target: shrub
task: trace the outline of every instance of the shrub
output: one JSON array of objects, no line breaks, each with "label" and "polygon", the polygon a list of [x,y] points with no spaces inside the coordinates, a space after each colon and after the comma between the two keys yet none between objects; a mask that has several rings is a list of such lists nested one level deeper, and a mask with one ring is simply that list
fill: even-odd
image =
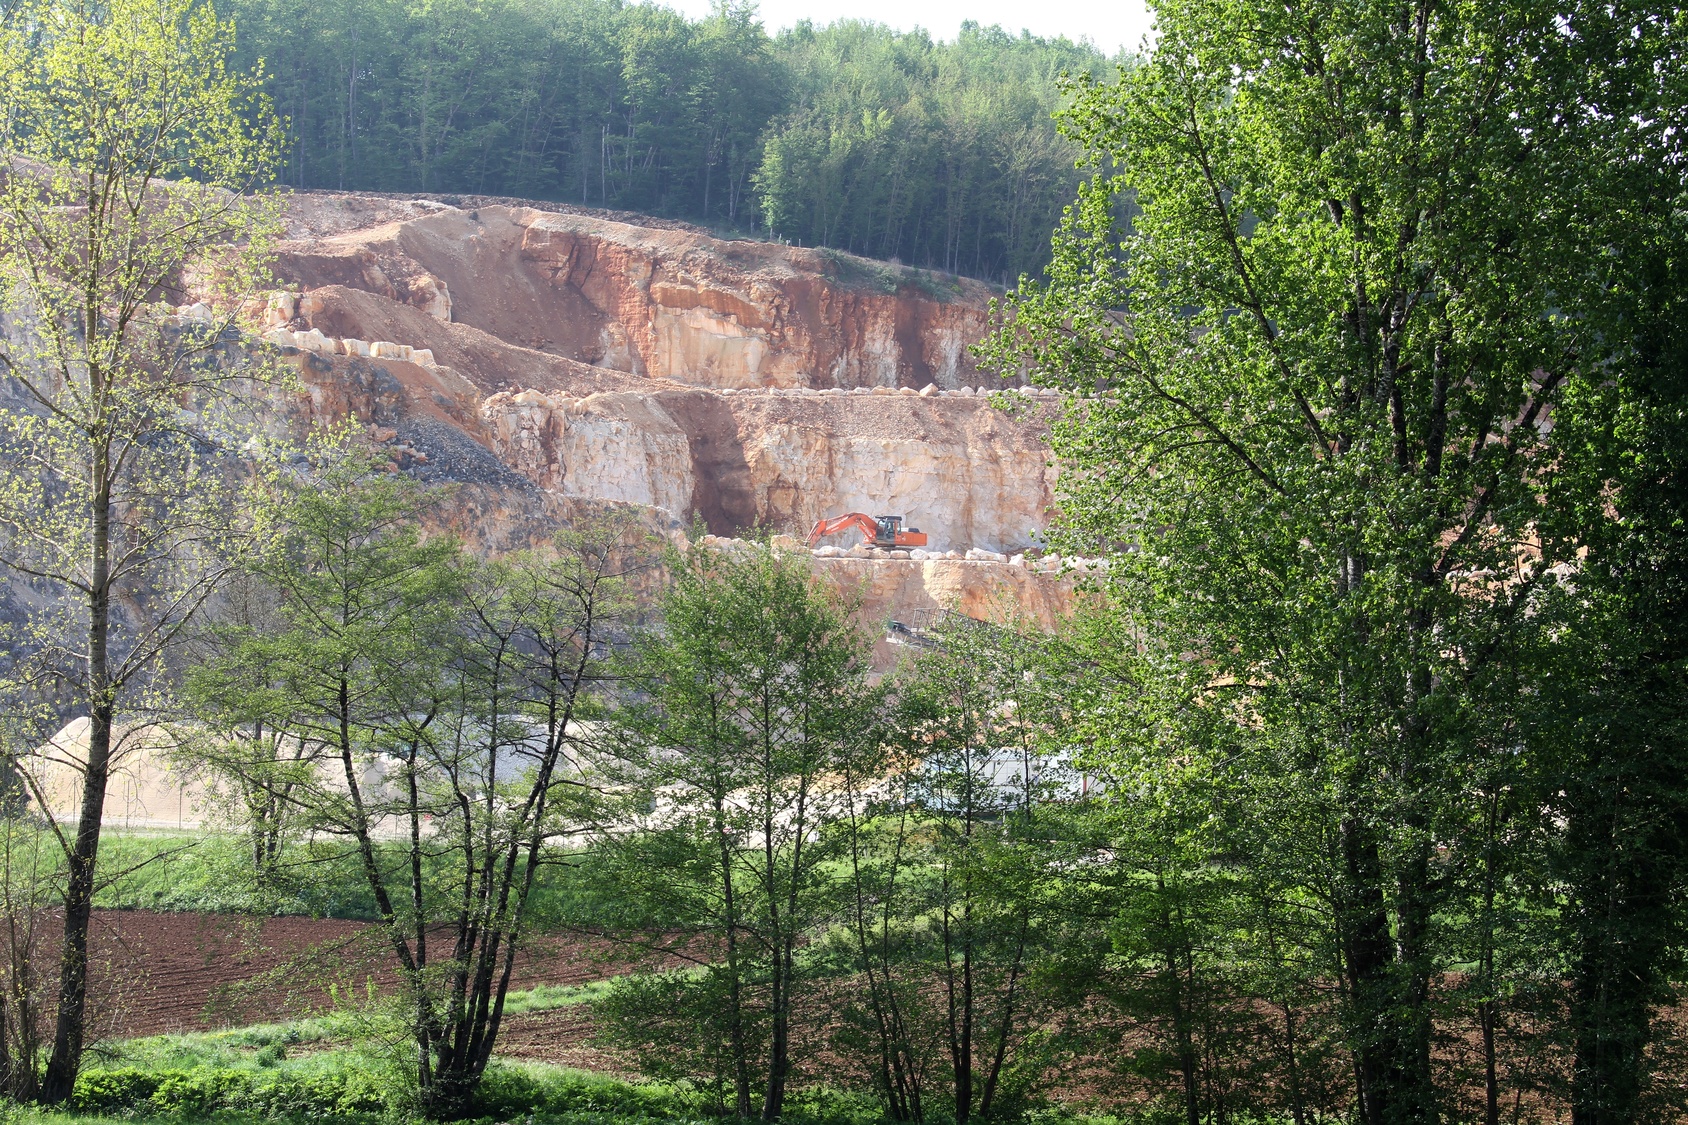
[{"label": "shrub", "polygon": [[475,1113],[504,1118],[535,1111],[551,1115],[601,1115],[672,1118],[683,1115],[688,1107],[682,1097],[663,1087],[625,1083],[570,1071],[549,1071],[496,1064],[488,1070],[476,1095]]},{"label": "shrub", "polygon": [[330,1071],[304,1075],[203,1066],[187,1070],[147,1070],[133,1067],[86,1071],[78,1077],[71,1108],[87,1113],[200,1117],[220,1110],[248,1111],[267,1117],[343,1117],[385,1113],[389,1105],[388,1093],[375,1076],[353,1065]]},{"label": "shrub", "polygon": [[108,1113],[139,1106],[149,1101],[167,1075],[179,1075],[185,1072],[165,1072],[149,1071],[136,1068],[124,1068],[110,1071],[84,1071],[78,1077],[71,1100],[72,1108],[81,1112]]}]

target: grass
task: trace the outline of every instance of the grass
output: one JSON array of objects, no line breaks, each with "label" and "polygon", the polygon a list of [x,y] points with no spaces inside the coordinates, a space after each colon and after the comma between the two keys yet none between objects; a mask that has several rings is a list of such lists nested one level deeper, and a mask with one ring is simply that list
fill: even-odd
[{"label": "grass", "polygon": [[[28,1107],[0,1107],[0,1125],[10,1122],[73,1125],[77,1122],[153,1118],[182,1122],[304,1121],[354,1125],[385,1125],[409,1119],[409,1045],[402,1028],[358,1012],[222,1031],[151,1036],[110,1045],[87,1058],[70,1112],[51,1112]],[[472,1120],[530,1118],[535,1125],[622,1125],[696,1118],[696,1098],[680,1087],[628,1082],[602,1075],[543,1064],[500,1061],[487,1071]],[[510,994],[508,1006],[513,1015],[587,1002],[601,991],[601,984],[571,988],[545,987]]]},{"label": "grass", "polygon": [[[345,1045],[352,1032],[351,1021],[345,1015],[328,1015],[217,1031],[176,1033],[138,1038],[90,1048],[89,1066],[101,1070],[132,1068],[159,1070],[218,1069],[267,1069],[284,1059],[297,1060],[319,1054],[330,1055]],[[599,999],[608,990],[611,982],[598,981],[576,986],[543,986],[507,993],[504,1014],[510,1016],[553,1010]]]},{"label": "grass", "polygon": [[247,852],[245,838],[237,834],[216,832],[184,833],[110,830],[101,836],[101,871],[115,876],[96,896],[97,907],[217,913],[280,914],[362,919],[375,917],[373,901],[355,858],[344,847],[303,844],[291,846],[284,852],[277,880],[260,887]]},{"label": "grass", "polygon": [[[385,1052],[369,1041],[351,1042],[356,1017],[331,1017],[213,1032],[155,1036],[121,1043],[87,1060],[72,1110],[58,1111],[0,1103],[0,1125],[90,1125],[147,1120],[183,1125],[241,1125],[271,1122],[307,1125],[421,1125],[409,1106],[403,1036],[391,1041],[398,1050]],[[704,1098],[683,1084],[632,1082],[590,1072],[540,1063],[495,1061],[485,1078],[468,1121],[480,1125],[517,1122],[529,1125],[721,1125],[722,1119],[708,1116]],[[784,1119],[787,1125],[886,1125],[874,1098],[827,1087],[807,1087],[792,1091]],[[531,1011],[589,1001],[602,984],[572,988],[540,988],[510,996],[514,1010]],[[1018,1125],[1164,1125],[1159,1119],[1077,1116],[1057,1106],[1030,1110]]]},{"label": "grass", "polygon": [[[96,906],[111,909],[145,909],[157,911],[307,916],[374,921],[376,909],[358,858],[345,844],[330,840],[294,843],[285,848],[273,878],[260,886],[247,851],[246,838],[236,832],[108,831],[102,834],[100,868],[111,881],[96,894]],[[547,862],[538,873],[529,906],[529,927],[543,931],[551,920],[568,916],[571,897],[580,894],[569,866]],[[400,843],[381,843],[377,850],[396,882],[403,882],[406,860]],[[443,875],[446,861],[434,860]]]}]

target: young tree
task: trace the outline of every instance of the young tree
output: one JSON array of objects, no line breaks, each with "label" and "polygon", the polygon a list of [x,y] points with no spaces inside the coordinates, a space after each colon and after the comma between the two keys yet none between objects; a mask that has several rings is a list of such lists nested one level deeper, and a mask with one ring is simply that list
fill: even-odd
[{"label": "young tree", "polygon": [[[311,749],[304,768],[263,762],[241,780],[293,805],[314,830],[344,839],[361,867],[403,981],[420,1109],[447,1119],[464,1114],[492,1055],[518,948],[527,936],[534,883],[559,842],[591,826],[597,787],[586,741],[603,658],[630,607],[622,580],[639,562],[640,538],[630,518],[612,516],[557,537],[555,548],[487,562],[474,560],[449,536],[423,537],[418,523],[427,499],[411,481],[380,472],[352,446],[330,443],[316,470],[299,477],[287,466],[268,475],[269,500],[256,503],[277,530],[271,549],[253,567],[281,596],[279,628],[249,634],[195,672],[190,685],[208,712],[240,726],[260,722]],[[229,756],[221,768],[244,770],[247,757]]]},{"label": "young tree", "polygon": [[[270,723],[269,701],[282,686],[281,669],[247,644],[255,638],[274,633],[281,625],[278,593],[250,569],[242,568],[233,573],[204,614],[189,667],[221,664],[223,677],[242,686],[239,692],[192,693],[195,725],[181,729],[173,758],[182,773],[203,780],[208,797],[222,805],[225,817],[246,832],[249,848],[249,874],[259,894],[276,891],[283,876],[282,857],[287,844],[298,837],[303,818],[292,800],[292,789],[318,767],[322,747]],[[251,663],[237,669],[228,663],[239,654],[247,655]]]},{"label": "young tree", "polygon": [[[1454,952],[1446,926],[1473,890],[1473,867],[1439,870],[1440,848],[1477,817],[1485,755],[1503,750],[1490,688],[1533,596],[1552,581],[1541,547],[1542,473],[1551,455],[1549,413],[1566,385],[1598,379],[1612,343],[1584,313],[1602,282],[1610,219],[1633,199],[1583,171],[1593,150],[1649,159],[1644,145],[1610,143],[1647,122],[1629,111],[1622,75],[1604,62],[1618,44],[1663,66],[1677,56],[1646,10],[1585,5],[1569,9],[1167,0],[1154,58],[1113,85],[1081,85],[1067,127],[1098,167],[1058,235],[1050,282],[1016,294],[993,358],[1080,394],[1054,440],[1069,467],[1062,501],[1075,545],[1140,547],[1117,556],[1115,590],[1166,658],[1158,667],[1189,682],[1186,699],[1230,720],[1225,757],[1206,747],[1225,785],[1273,775],[1297,780],[1295,823],[1328,843],[1308,890],[1327,889],[1359,1115],[1370,1125],[1439,1119],[1441,1099],[1432,1053],[1433,988]],[[1266,840],[1289,853],[1300,842],[1279,831]]]},{"label": "young tree", "polygon": [[909,795],[921,806],[923,846],[912,859],[920,867],[905,874],[920,884],[935,943],[931,970],[942,995],[942,1031],[956,1122],[990,1117],[1024,1092],[1007,1082],[1029,1021],[1028,976],[1039,946],[1038,891],[1049,854],[1040,838],[1041,806],[1059,772],[1046,737],[1047,695],[1038,679],[1035,640],[1012,629],[951,615],[929,634],[935,648],[921,657],[903,685],[898,724],[920,759],[909,782]]},{"label": "young tree", "polygon": [[[216,582],[219,568],[209,544],[228,523],[205,441],[218,441],[210,412],[236,376],[213,355],[241,300],[253,287],[276,229],[274,201],[246,194],[270,180],[280,128],[257,88],[260,76],[227,69],[234,29],[198,0],[122,0],[100,3],[28,1],[8,6],[0,32],[0,300],[6,320],[0,355],[6,402],[0,413],[0,555],[13,582],[34,586],[51,611],[35,616],[14,651],[28,654],[17,675],[34,681],[56,717],[84,713],[90,722],[79,815],[63,841],[68,864],[56,1029],[40,1094],[54,1104],[68,1098],[80,1063],[84,1031],[87,937],[104,798],[119,715]],[[210,322],[182,328],[166,300],[190,293],[208,302]]]},{"label": "young tree", "polygon": [[[673,579],[662,600],[662,631],[638,640],[625,672],[629,694],[615,715],[617,735],[636,756],[629,767],[655,806],[642,830],[612,844],[606,858],[641,922],[697,936],[711,943],[706,986],[719,997],[736,1114],[772,1122],[781,1116],[791,1071],[791,1018],[803,973],[797,946],[828,914],[826,866],[836,851],[831,827],[842,814],[836,775],[840,764],[876,736],[878,696],[866,687],[866,641],[853,625],[851,609],[813,574],[804,558],[756,546],[737,556],[699,546],[672,560]],[[752,1047],[765,1036],[761,1057]]]},{"label": "young tree", "polygon": [[838,1008],[842,1026],[834,1038],[847,1050],[865,1043],[873,1081],[892,1121],[923,1123],[934,1057],[927,1026],[929,1017],[923,960],[923,822],[911,793],[920,759],[915,742],[892,737],[845,760],[839,768],[841,816],[837,826],[844,867],[842,922],[831,934],[828,946],[844,989]]}]

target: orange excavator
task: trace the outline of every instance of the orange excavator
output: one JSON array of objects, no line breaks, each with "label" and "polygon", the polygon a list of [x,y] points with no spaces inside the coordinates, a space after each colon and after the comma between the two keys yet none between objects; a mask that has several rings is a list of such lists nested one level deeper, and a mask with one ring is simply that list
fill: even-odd
[{"label": "orange excavator", "polygon": [[837,517],[816,521],[807,544],[812,548],[825,537],[853,528],[862,532],[864,538],[863,546],[886,548],[925,547],[928,541],[927,535],[915,527],[903,528],[903,517],[899,515],[885,515],[870,517],[864,514],[852,512]]}]

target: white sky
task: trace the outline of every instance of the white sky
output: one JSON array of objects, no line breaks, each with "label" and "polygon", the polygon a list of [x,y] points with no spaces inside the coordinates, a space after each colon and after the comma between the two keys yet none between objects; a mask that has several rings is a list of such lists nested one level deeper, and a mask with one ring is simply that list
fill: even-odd
[{"label": "white sky", "polygon": [[[938,39],[953,40],[962,21],[970,19],[986,27],[996,23],[1015,34],[1024,29],[1045,37],[1064,35],[1074,40],[1086,37],[1110,55],[1121,48],[1137,50],[1150,30],[1150,16],[1143,0],[983,0],[760,0],[760,14],[770,34],[806,18],[821,26],[840,18],[858,18],[881,22],[903,31],[921,27]],[[695,19],[711,10],[711,0],[659,0]]]}]

